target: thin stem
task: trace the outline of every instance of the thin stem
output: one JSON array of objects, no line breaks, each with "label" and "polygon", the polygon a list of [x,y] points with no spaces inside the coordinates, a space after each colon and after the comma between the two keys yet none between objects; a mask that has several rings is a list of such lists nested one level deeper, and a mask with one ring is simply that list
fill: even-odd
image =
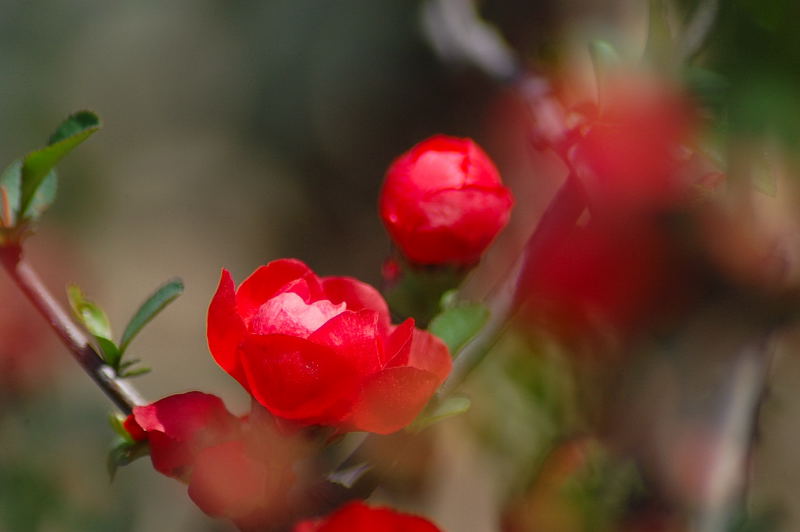
[{"label": "thin stem", "polygon": [[734,360],[726,377],[727,385],[723,392],[725,396],[724,407],[719,414],[718,423],[719,444],[710,456],[711,461],[707,468],[708,472],[703,483],[703,499],[693,516],[693,530],[700,532],[721,532],[727,529],[733,510],[742,502],[747,486],[747,462],[752,451],[754,430],[758,417],[758,412],[764,392],[771,355],[768,335],[758,341],[745,346]]},{"label": "thin stem", "polygon": [[112,368],[106,364],[91,345],[85,334],[76,326],[67,313],[49,291],[30,264],[22,258],[22,249],[18,246],[0,246],[0,261],[13,281],[50,325],[78,363],[99,387],[124,414],[130,414],[133,407],[145,403],[139,393],[127,382],[118,378]]}]

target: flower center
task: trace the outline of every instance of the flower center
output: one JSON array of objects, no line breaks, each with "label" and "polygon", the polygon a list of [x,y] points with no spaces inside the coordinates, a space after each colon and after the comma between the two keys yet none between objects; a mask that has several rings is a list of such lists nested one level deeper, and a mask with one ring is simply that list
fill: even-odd
[{"label": "flower center", "polygon": [[298,295],[292,292],[285,292],[270,299],[262,305],[251,319],[249,325],[250,332],[261,335],[274,334],[282,334],[305,338],[329,320],[346,310],[346,303],[335,305],[327,300],[320,300],[308,304]]}]

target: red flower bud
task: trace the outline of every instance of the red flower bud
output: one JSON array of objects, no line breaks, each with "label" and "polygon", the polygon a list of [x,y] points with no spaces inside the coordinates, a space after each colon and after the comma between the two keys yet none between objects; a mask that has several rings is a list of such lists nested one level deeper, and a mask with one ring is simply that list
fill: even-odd
[{"label": "red flower bud", "polygon": [[471,140],[437,135],[418,144],[394,161],[387,172],[380,198],[380,215],[390,235],[402,251],[412,262],[431,265],[444,264],[469,265],[477,261],[498,233],[507,223],[513,201],[510,191],[503,185],[496,167],[480,147]]},{"label": "red flower bud", "polygon": [[413,515],[397,512],[388,508],[372,508],[359,501],[349,503],[327,517],[322,519],[309,520],[298,523],[294,528],[294,532],[372,532],[376,531],[389,532],[441,532],[439,528],[426,519]]},{"label": "red flower bud", "polygon": [[284,258],[259,268],[236,290],[229,272],[225,269],[208,312],[208,340],[211,353],[219,365],[237,380],[273,415],[305,425],[333,426],[341,430],[359,430],[385,434],[401,429],[414,419],[449,373],[451,362],[446,346],[427,332],[415,329],[413,319],[392,327],[386,302],[375,289],[354,279],[342,277],[319,278],[303,262]]},{"label": "red flower bud", "polygon": [[126,421],[124,426],[135,440],[147,439],[149,443],[151,459],[155,469],[165,475],[184,479],[193,466],[197,454],[207,447],[236,438],[239,434],[239,419],[227,411],[221,399],[213,395],[197,392],[188,392],[167,397],[146,406],[135,407],[132,414]]}]

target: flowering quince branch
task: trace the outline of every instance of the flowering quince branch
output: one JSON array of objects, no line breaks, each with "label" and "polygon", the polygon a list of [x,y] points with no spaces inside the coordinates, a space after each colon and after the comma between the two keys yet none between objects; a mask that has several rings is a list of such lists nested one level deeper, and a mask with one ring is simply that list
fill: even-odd
[{"label": "flowering quince branch", "polygon": [[54,200],[57,180],[55,165],[68,153],[87,139],[101,127],[99,117],[91,111],[78,111],[64,120],[50,137],[46,146],[31,152],[24,157],[12,163],[0,176],[0,261],[11,278],[49,324],[84,370],[123,413],[130,413],[134,406],[143,402],[140,396],[132,386],[118,378],[117,371],[106,363],[44,285],[35,271],[23,258],[22,240],[30,233],[32,225]]},{"label": "flowering quince branch", "polygon": [[[228,519],[242,531],[353,532],[372,530],[436,532],[439,528],[422,518],[347,500],[368,498],[400,461],[398,451],[379,468],[372,468],[364,443],[407,429],[403,444],[440,415],[454,391],[481,362],[513,320],[550,321],[555,339],[565,329],[571,339],[591,344],[599,328],[621,344],[650,348],[643,336],[663,329],[646,321],[677,310],[697,314],[710,303],[724,308],[735,281],[726,277],[722,304],[713,296],[681,306],[664,293],[708,275],[710,259],[693,257],[690,266],[662,220],[665,215],[697,215],[685,205],[686,181],[708,178],[708,168],[694,168],[675,150],[689,139],[695,117],[681,93],[649,79],[604,76],[598,67],[598,105],[570,113],[543,78],[522,76],[505,46],[494,46],[503,68],[491,69],[484,49],[450,31],[451,45],[468,49],[464,54],[499,80],[512,83],[527,105],[531,146],[553,150],[567,168],[565,181],[551,200],[520,255],[483,305],[471,306],[449,292],[480,259],[508,221],[514,200],[489,156],[473,140],[436,135],[412,147],[389,166],[379,201],[380,216],[403,264],[392,276],[414,278],[428,292],[419,308],[391,309],[402,318],[394,323],[386,299],[372,287],[350,277],[321,277],[299,259],[278,259],[260,267],[238,285],[224,268],[207,313],[207,342],[213,359],[251,395],[251,410],[241,417],[230,413],[218,396],[196,391],[171,395],[146,405],[121,376],[130,363],[120,360],[129,342],[150,319],[183,290],[179,280],[163,286],[139,309],[116,346],[105,314],[75,287],[68,289],[72,309],[101,348],[96,351],[22,258],[21,238],[29,233],[30,225],[52,199],[55,162],[100,127],[95,115],[78,113],[58,130],[46,147],[26,156],[0,176],[0,261],[87,372],[126,416],[113,423],[123,442],[112,453],[111,469],[149,453],[154,470],[186,484],[189,497],[209,516]],[[723,530],[743,492],[745,467],[769,361],[765,339],[777,327],[771,294],[761,309],[765,317],[720,348],[729,383],[717,388],[703,417],[714,421],[713,448],[694,499],[685,505],[647,494],[666,506],[675,505],[702,532]],[[497,35],[468,19],[478,15],[464,2],[441,0],[428,17],[461,17],[460,25],[476,28],[484,45]],[[366,433],[358,447],[332,472],[325,448],[351,431]],[[577,471],[588,462],[584,455],[565,465],[554,469]],[[458,274],[442,283],[425,283],[443,272]],[[691,491],[693,478],[678,480],[680,493]],[[558,436],[583,441],[569,425]],[[587,421],[587,429],[602,434],[602,422]],[[464,398],[449,414],[464,412],[470,403]],[[571,445],[580,456],[585,444]],[[710,323],[702,314],[700,328]],[[610,449],[616,434],[607,436]]]},{"label": "flowering quince branch", "polygon": [[22,258],[22,248],[18,246],[0,246],[0,261],[11,278],[53,329],[78,363],[121,412],[128,414],[132,412],[133,407],[145,403],[140,394],[130,383],[117,377],[113,369],[105,363],[92,346],[86,336],[74,323],[45,286],[33,268]]}]

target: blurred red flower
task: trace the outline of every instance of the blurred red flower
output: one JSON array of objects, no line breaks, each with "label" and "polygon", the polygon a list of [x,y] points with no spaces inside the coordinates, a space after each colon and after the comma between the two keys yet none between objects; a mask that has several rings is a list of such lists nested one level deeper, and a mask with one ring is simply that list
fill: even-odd
[{"label": "blurred red flower", "polygon": [[564,207],[582,215],[577,224],[571,216],[556,240],[529,253],[521,278],[519,299],[528,301],[527,309],[540,321],[569,337],[579,333],[602,330],[625,334],[642,332],[674,315],[686,303],[699,295],[697,274],[704,265],[693,254],[691,238],[686,238],[692,219],[692,208],[701,197],[701,190],[720,182],[713,165],[692,148],[697,113],[688,97],[664,79],[638,74],[627,74],[610,80],[603,86],[601,102],[597,105],[584,105],[574,111],[582,116],[570,134],[568,157],[574,171],[570,178],[579,183],[580,209],[571,204]]},{"label": "blurred red flower", "polygon": [[440,532],[439,528],[426,519],[413,515],[397,512],[388,508],[372,508],[360,501],[355,501],[344,506],[325,518],[304,521],[297,524],[293,532],[372,532],[376,531],[389,532]]},{"label": "blurred red flower", "polygon": [[696,114],[687,96],[662,79],[636,74],[610,79],[604,90],[601,105],[595,112],[587,113],[576,142],[573,156],[577,163],[580,177],[589,194],[589,201],[593,209],[611,212],[620,208],[626,211],[664,206],[684,196],[687,185],[680,168],[690,152],[687,146],[694,128]]},{"label": "blurred red flower", "polygon": [[498,233],[507,223],[513,201],[510,191],[503,185],[497,169],[482,149],[473,140],[437,135],[418,144],[394,161],[388,170],[379,201],[380,215],[389,233],[402,252],[414,263],[431,265],[446,264],[469,265],[476,262]]},{"label": "blurred red flower", "polygon": [[221,400],[216,396],[199,392],[188,392],[167,397],[146,406],[135,407],[133,413],[125,421],[124,426],[135,440],[146,440],[149,444],[151,458],[154,468],[161,473],[187,482],[189,496],[208,516],[228,518],[238,523],[263,523],[286,510],[288,489],[295,479],[291,468],[302,454],[305,447],[298,439],[277,430],[272,424],[245,418],[239,418],[228,412]]},{"label": "blurred red flower", "polygon": [[435,337],[414,327],[413,318],[395,326],[391,325],[388,308],[382,296],[373,288],[352,278],[340,277],[319,277],[299,260],[283,259],[258,268],[236,291],[229,271],[224,270],[208,314],[208,341],[211,352],[218,364],[238,381],[273,415],[305,425],[335,426],[340,431],[357,430],[385,434],[400,430],[414,419],[449,373],[451,364],[447,347]]},{"label": "blurred red flower", "polygon": [[527,267],[525,273],[526,297],[530,300],[529,312],[544,318],[547,323],[568,335],[598,327],[612,327],[619,332],[634,332],[642,327],[650,326],[669,313],[686,295],[691,278],[688,274],[688,265],[663,227],[640,220],[630,224],[594,220],[584,227],[576,227],[549,252],[540,254]]}]

